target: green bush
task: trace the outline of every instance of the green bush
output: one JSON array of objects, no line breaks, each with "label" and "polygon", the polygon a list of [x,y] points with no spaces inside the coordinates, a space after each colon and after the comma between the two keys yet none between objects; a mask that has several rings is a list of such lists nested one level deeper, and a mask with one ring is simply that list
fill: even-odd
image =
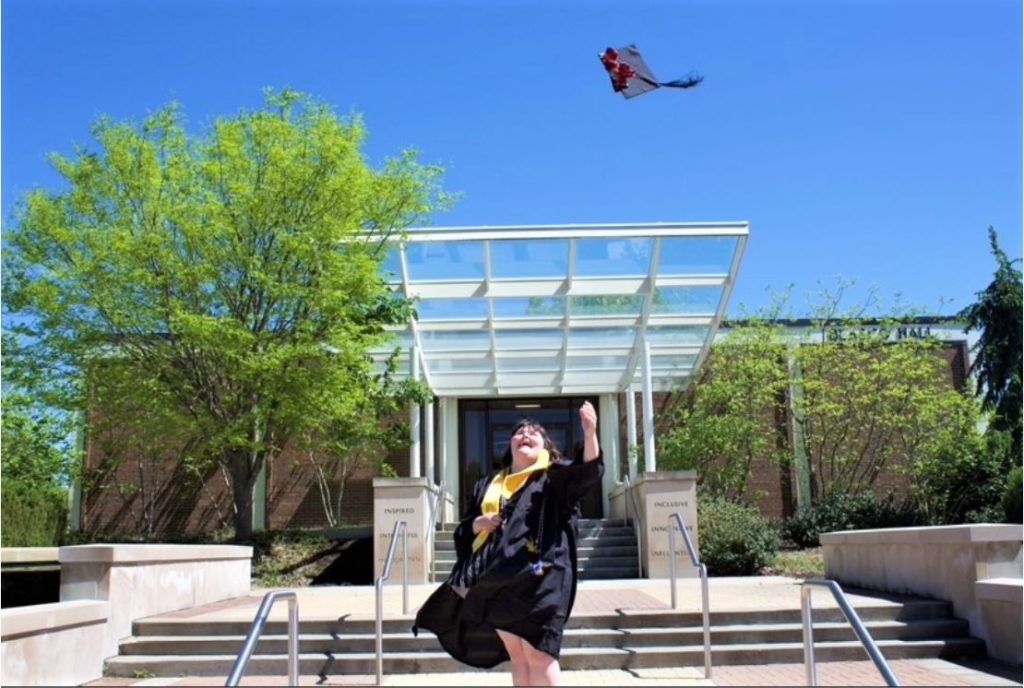
[{"label": "green bush", "polygon": [[987,522],[1001,522],[1004,518],[1002,500],[1010,467],[1014,464],[1012,438],[1008,432],[990,429],[984,436],[955,437],[929,459],[917,461],[913,476],[912,493],[920,511],[927,514],[927,522],[938,525]]},{"label": "green bush", "polygon": [[710,574],[730,576],[755,575],[770,561],[778,549],[779,540],[776,528],[753,507],[716,497],[701,497],[698,502],[699,546],[701,559],[705,563]]},{"label": "green bush", "polygon": [[801,548],[820,546],[820,535],[827,532],[863,529],[902,527],[920,525],[923,519],[909,502],[898,503],[892,493],[881,499],[868,490],[855,494],[831,493],[810,507],[802,509],[792,517],[783,520],[780,530],[783,538]]},{"label": "green bush", "polygon": [[43,547],[60,545],[67,521],[67,490],[46,484],[39,485],[8,478],[3,481],[3,498],[0,504],[0,539],[3,547]]},{"label": "green bush", "polygon": [[1011,471],[1008,478],[1002,502],[1004,513],[1004,521],[1007,523],[1022,523],[1024,519],[1022,516],[1023,507],[1022,506],[1022,489],[1024,489],[1024,477],[1021,466],[1016,466]]}]

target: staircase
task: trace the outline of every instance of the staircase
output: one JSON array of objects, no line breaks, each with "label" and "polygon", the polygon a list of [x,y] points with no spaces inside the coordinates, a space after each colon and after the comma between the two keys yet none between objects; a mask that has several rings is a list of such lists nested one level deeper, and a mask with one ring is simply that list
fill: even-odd
[{"label": "staircase", "polygon": [[[579,575],[581,580],[612,579],[634,579],[639,577],[636,536],[630,521],[615,519],[580,519],[578,525],[579,533],[578,552]],[[438,527],[434,537],[434,557],[431,575],[434,582],[441,582],[447,578],[456,560],[455,548],[452,536],[456,524],[445,524]]]},{"label": "staircase", "polygon": [[[627,612],[574,613],[565,632],[561,663],[566,670],[703,666],[702,625],[700,612],[649,609]],[[119,655],[106,661],[105,675],[119,677],[227,676],[250,622],[155,617],[135,621],[132,637],[122,640]],[[896,605],[889,601],[858,605],[858,613],[886,659],[985,657],[984,642],[968,636],[968,623],[951,616],[951,606],[948,602],[902,597]],[[802,627],[798,608],[755,611],[724,611],[711,613],[712,665],[795,663],[803,662]],[[375,673],[375,630],[372,618],[309,619],[300,623],[299,675],[338,675]],[[415,638],[410,631],[411,619],[392,615],[383,621],[384,673],[397,674],[466,671],[464,667],[444,653],[428,631]],[[865,659],[865,651],[837,608],[814,609],[815,657],[820,662]],[[287,662],[287,624],[283,621],[269,621],[248,666],[247,675],[280,675]]]}]

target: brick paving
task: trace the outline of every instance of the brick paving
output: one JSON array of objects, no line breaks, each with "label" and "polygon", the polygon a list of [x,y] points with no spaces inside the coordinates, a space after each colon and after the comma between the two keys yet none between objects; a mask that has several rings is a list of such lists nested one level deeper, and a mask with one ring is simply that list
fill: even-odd
[{"label": "brick paving", "polygon": [[[988,661],[975,663],[973,668],[938,659],[917,659],[913,660],[892,660],[889,665],[901,686],[1008,686],[1021,685],[1020,667],[1016,672],[1016,681],[1005,677],[1013,671],[1009,667]],[[769,664],[754,666],[726,666],[713,668],[712,684],[716,686],[780,686],[807,685],[804,664]],[[817,683],[821,686],[885,686],[886,682],[872,662],[866,661],[825,662],[816,664]]]},{"label": "brick paving", "polygon": [[578,591],[573,610],[573,614],[584,613],[598,613],[623,609],[635,610],[640,609],[666,609],[665,603],[650,595],[634,589],[605,589],[593,590],[580,588]]},{"label": "brick paving", "polygon": [[[805,667],[801,664],[767,664],[754,666],[729,666],[713,667],[711,681],[704,679],[703,670],[691,667],[618,670],[567,671],[562,673],[562,686],[806,686]],[[890,665],[901,686],[1021,686],[1020,670],[986,660],[965,666],[939,659],[893,660]],[[408,686],[493,686],[512,685],[510,672],[499,668],[491,671],[469,671],[454,673],[384,675],[383,685]],[[819,686],[886,686],[884,680],[871,662],[866,660],[855,662],[825,662],[817,664],[816,675]],[[223,686],[223,677],[181,677],[177,678],[106,678],[84,684],[90,686]],[[373,675],[300,676],[299,686],[371,686],[377,684]],[[285,684],[285,676],[245,676],[241,682],[241,686],[279,686]],[[1016,679],[1006,677],[1015,673]]]}]

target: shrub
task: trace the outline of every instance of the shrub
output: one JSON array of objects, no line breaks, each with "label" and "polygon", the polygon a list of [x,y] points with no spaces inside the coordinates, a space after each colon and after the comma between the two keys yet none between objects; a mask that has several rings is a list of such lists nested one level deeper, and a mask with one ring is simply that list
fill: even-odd
[{"label": "shrub", "polygon": [[701,497],[698,502],[699,545],[700,555],[710,574],[731,576],[756,575],[771,559],[779,547],[778,533],[771,523],[753,507],[716,497]]},{"label": "shrub", "polygon": [[802,548],[820,546],[820,535],[827,532],[860,529],[886,528],[919,525],[923,519],[909,502],[898,503],[892,493],[881,499],[868,490],[855,494],[831,493],[811,506],[800,510],[797,514],[783,521],[780,529],[783,538]]},{"label": "shrub", "polygon": [[47,484],[39,485],[8,478],[3,481],[3,498],[0,504],[0,539],[3,547],[43,547],[60,545],[67,520],[67,490]]},{"label": "shrub", "polygon": [[1012,455],[1012,437],[1004,431],[991,430],[983,436],[953,437],[931,457],[920,459],[915,463],[912,492],[919,510],[927,514],[927,522],[935,524],[952,524],[1003,521],[1004,509],[1001,503],[1010,469],[1014,462]]}]

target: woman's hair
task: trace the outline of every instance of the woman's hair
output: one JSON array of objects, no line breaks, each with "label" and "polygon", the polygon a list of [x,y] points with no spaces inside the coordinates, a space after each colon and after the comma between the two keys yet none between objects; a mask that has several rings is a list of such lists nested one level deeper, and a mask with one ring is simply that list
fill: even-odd
[{"label": "woman's hair", "polygon": [[[537,421],[529,418],[523,418],[514,425],[510,433],[510,439],[521,429],[525,427],[535,428],[543,438],[544,447],[549,453],[549,462],[553,462],[561,458],[561,453],[552,441],[543,425]],[[502,469],[510,467],[512,462],[511,440],[501,457],[500,465]]]}]

